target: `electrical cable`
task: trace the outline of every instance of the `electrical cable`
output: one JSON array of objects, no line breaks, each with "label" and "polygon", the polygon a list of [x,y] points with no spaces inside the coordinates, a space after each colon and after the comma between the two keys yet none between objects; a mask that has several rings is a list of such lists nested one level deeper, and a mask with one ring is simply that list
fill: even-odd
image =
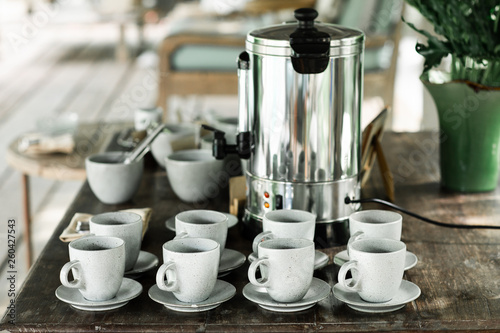
[{"label": "electrical cable", "polygon": [[500,229],[500,226],[476,225],[466,225],[440,222],[420,215],[405,209],[390,202],[378,198],[352,199],[347,196],[344,200],[346,204],[363,203],[376,203],[384,205],[416,218],[428,223],[442,227],[454,228],[465,229]]}]

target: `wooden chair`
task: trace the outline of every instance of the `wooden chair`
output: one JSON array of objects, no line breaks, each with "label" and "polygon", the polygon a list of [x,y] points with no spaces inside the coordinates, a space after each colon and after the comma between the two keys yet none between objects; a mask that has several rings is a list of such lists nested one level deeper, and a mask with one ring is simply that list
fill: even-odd
[{"label": "wooden chair", "polygon": [[[174,95],[228,95],[237,94],[237,87],[236,60],[239,53],[245,49],[245,38],[251,24],[241,26],[240,30],[216,29],[212,25],[226,24],[225,20],[232,20],[242,22],[256,16],[234,17],[203,17],[194,7],[192,11],[186,10],[189,14],[175,19],[173,25],[177,26],[176,22],[201,20],[206,22],[205,29],[198,27],[197,31],[190,28],[181,28],[165,37],[159,50],[160,66],[158,99],[157,104],[165,110],[165,119],[168,112],[168,99]],[[359,27],[362,23],[368,29],[365,47],[365,61],[369,57],[376,58],[382,56],[391,60],[385,59],[386,66],[375,61],[368,61],[371,65],[365,66],[364,87],[364,97],[375,96],[381,96],[387,105],[392,105],[398,47],[402,24],[399,18],[402,10],[402,0],[371,0],[372,6],[368,15],[359,9],[366,5],[365,0],[342,1],[338,9],[338,19],[333,22],[352,27]],[[189,47],[199,48],[204,47],[219,50],[212,52],[212,56],[218,52],[229,59],[226,64],[213,68],[205,63],[210,61],[200,54],[199,62],[194,61],[190,66],[178,66],[180,52],[186,53]],[[291,6],[295,8],[313,6],[316,1],[306,0],[252,0],[247,7],[249,13],[261,15],[268,10],[276,10]],[[352,22],[345,22],[341,18],[348,18]],[[253,28],[262,26],[257,22]],[[389,55],[385,52],[391,47]],[[388,17],[380,17],[381,13]],[[348,10],[352,15],[346,15]]]},{"label": "wooden chair", "polygon": [[[245,41],[248,31],[262,26],[282,22],[273,20],[270,13],[302,7],[313,7],[316,0],[253,0],[247,3],[244,12],[223,17],[219,16],[201,13],[196,3],[187,3],[179,4],[172,12],[174,31],[165,37],[159,49],[160,66],[158,99],[157,104],[165,110],[165,119],[168,112],[168,99],[174,95],[186,96],[191,95],[237,95],[237,69],[236,60],[239,53],[245,50]],[[213,59],[208,60],[201,57],[199,63],[185,64],[179,67],[179,53],[193,53],[204,48],[211,50],[212,57],[222,56],[226,59],[225,64],[218,63],[213,66]],[[185,28],[177,28],[178,22],[196,22],[195,27],[185,24]],[[192,51],[187,51],[190,47]]]},{"label": "wooden chair", "polygon": [[167,113],[168,100],[170,96],[179,95],[184,96],[193,94],[206,95],[226,95],[237,94],[237,89],[238,85],[236,71],[236,55],[233,62],[234,71],[220,70],[195,69],[191,70],[178,70],[171,60],[174,53],[185,45],[194,45],[219,46],[227,49],[231,53],[231,47],[235,47],[244,50],[245,44],[245,36],[197,35],[186,33],[166,37],[163,42],[159,51],[160,57],[159,87],[157,104],[163,108],[165,117]]}]

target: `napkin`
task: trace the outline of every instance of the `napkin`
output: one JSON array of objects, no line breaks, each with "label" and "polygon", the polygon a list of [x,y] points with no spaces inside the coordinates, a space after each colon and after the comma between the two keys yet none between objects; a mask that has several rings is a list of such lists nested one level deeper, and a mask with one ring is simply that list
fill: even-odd
[{"label": "napkin", "polygon": [[75,142],[72,134],[68,133],[55,136],[49,134],[41,133],[30,133],[23,136],[20,141],[18,147],[19,151],[23,153],[30,154],[43,154],[56,153],[56,152],[69,154],[73,151],[75,146]]},{"label": "napkin", "polygon": [[[93,215],[85,213],[80,213],[76,212],[72,218],[69,224],[63,231],[59,237],[61,241],[66,242],[70,242],[83,236],[89,233],[89,231],[81,232],[77,232],[77,225],[79,221],[84,222],[88,222]],[[144,237],[148,227],[149,222],[152,212],[152,208],[135,208],[133,209],[120,210],[123,212],[130,212],[138,214],[142,217],[143,225],[142,237]]]}]

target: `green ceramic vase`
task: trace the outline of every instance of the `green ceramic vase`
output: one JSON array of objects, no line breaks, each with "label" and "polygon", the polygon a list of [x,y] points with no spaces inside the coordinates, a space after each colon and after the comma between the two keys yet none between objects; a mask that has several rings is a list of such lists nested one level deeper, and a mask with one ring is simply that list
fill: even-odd
[{"label": "green ceramic vase", "polygon": [[440,127],[440,164],[442,185],[451,190],[463,192],[480,192],[494,190],[498,183],[500,152],[500,90],[494,90],[467,82],[459,82],[455,81],[443,83],[433,83],[423,76],[422,80],[425,86],[432,96],[437,107]]}]

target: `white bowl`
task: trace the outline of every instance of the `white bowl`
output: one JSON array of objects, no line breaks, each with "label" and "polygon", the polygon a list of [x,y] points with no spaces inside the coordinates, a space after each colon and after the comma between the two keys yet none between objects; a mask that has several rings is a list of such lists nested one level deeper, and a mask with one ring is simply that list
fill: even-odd
[{"label": "white bowl", "polygon": [[175,152],[166,157],[165,160],[167,175],[171,186],[173,190],[180,199],[186,202],[196,202],[208,200],[215,198],[219,193],[221,187],[227,187],[229,175],[224,169],[224,164],[223,160],[216,160],[212,155],[211,151],[205,150],[192,149]]},{"label": "white bowl", "polygon": [[192,125],[176,124],[170,124],[165,126],[165,130],[161,132],[151,144],[151,151],[153,156],[159,165],[163,168],[165,168],[165,158],[173,152],[181,150],[191,149],[195,149],[195,129]]},{"label": "white bowl", "polygon": [[131,199],[138,189],[142,178],[143,170],[143,159],[127,164],[117,162],[123,158],[123,152],[105,152],[87,157],[85,163],[88,182],[92,191],[100,201],[106,204],[117,204],[125,202]]}]

